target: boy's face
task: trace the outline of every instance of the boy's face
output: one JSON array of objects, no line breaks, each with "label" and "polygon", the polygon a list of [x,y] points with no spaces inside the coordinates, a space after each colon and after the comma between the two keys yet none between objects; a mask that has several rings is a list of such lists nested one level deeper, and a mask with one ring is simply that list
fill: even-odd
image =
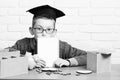
[{"label": "boy's face", "polygon": [[35,38],[44,37],[51,37],[55,36],[56,31],[55,26],[55,20],[53,19],[41,18],[39,18],[35,20],[35,24],[33,25],[32,30],[33,33]]}]

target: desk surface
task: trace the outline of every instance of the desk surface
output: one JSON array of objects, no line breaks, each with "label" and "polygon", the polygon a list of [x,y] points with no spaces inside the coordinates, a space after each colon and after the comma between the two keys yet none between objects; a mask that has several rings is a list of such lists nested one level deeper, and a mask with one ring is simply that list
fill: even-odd
[{"label": "desk surface", "polygon": [[61,73],[71,73],[71,75],[64,76],[62,75],[56,74],[46,75],[46,72],[40,73],[40,74],[34,70],[28,72],[28,74],[24,74],[10,77],[4,78],[7,79],[63,79],[67,80],[65,79],[72,80],[120,80],[120,64],[114,64],[113,66],[112,64],[111,71],[112,72],[101,73],[97,73],[85,74],[81,74],[78,76],[76,76],[76,70],[82,70],[86,68],[84,67],[68,67],[59,69],[63,72]]}]

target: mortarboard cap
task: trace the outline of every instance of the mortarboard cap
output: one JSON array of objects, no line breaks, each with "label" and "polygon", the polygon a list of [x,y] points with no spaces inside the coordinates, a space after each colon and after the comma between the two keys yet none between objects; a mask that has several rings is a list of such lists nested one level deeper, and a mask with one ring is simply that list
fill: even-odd
[{"label": "mortarboard cap", "polygon": [[32,13],[34,16],[35,17],[39,16],[44,17],[51,18],[55,19],[66,15],[62,12],[62,11],[52,7],[48,5],[42,5],[44,6],[39,6],[31,9],[26,12],[28,12]]}]

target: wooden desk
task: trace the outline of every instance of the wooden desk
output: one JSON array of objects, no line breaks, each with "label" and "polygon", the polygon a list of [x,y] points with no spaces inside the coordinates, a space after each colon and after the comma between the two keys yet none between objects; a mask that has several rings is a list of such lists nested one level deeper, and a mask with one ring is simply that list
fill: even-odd
[{"label": "wooden desk", "polygon": [[70,75],[65,76],[57,74],[46,75],[46,73],[44,72],[40,74],[34,70],[30,71],[29,72],[28,74],[24,74],[10,77],[4,78],[5,79],[58,79],[73,80],[120,80],[120,64],[114,64],[113,66],[112,64],[111,72],[109,73],[98,73],[84,74],[79,75],[81,76],[76,76],[76,70],[86,69],[84,68],[86,67],[73,67],[67,68],[69,67],[59,69],[63,71],[62,72],[66,73],[67,72],[68,73],[69,72],[72,74]]}]

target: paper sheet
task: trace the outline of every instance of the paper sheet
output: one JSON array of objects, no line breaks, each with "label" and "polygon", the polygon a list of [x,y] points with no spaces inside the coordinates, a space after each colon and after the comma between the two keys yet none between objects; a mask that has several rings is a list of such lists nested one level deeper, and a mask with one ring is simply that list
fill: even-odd
[{"label": "paper sheet", "polygon": [[49,67],[53,67],[54,61],[59,58],[59,40],[56,38],[38,38],[38,46],[37,44],[38,48],[37,51],[38,49],[38,54],[40,58],[44,60],[46,62],[46,66]]}]

